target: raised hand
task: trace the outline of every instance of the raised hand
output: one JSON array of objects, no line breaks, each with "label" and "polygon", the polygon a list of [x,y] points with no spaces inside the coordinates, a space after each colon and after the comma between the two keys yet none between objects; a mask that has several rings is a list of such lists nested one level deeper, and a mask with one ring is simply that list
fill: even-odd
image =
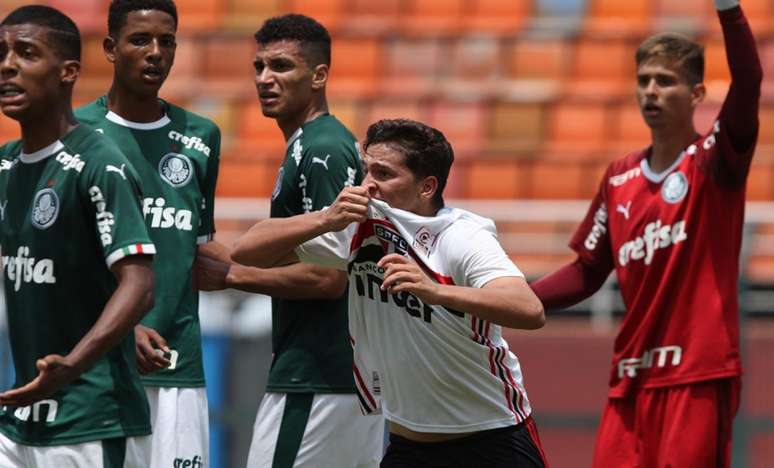
[{"label": "raised hand", "polygon": [[363,222],[367,219],[368,205],[370,198],[368,188],[361,186],[346,187],[341,191],[332,205],[322,212],[325,227],[327,232],[339,231],[345,228],[350,224],[354,222]]},{"label": "raised hand", "polygon": [[378,262],[378,266],[385,270],[381,288],[391,293],[397,293],[405,291],[409,292],[421,300],[426,304],[438,304],[439,285],[428,277],[414,261],[400,254],[390,254],[385,256]]}]

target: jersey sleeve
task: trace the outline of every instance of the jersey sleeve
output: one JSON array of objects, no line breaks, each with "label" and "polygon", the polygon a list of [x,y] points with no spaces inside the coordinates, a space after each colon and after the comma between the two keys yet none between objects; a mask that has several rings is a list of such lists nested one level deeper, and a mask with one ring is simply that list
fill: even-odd
[{"label": "jersey sleeve", "polygon": [[347,186],[359,185],[362,178],[362,171],[359,166],[355,144],[353,140],[351,150],[346,148],[342,142],[316,144],[305,148],[299,169],[299,186],[302,192],[302,205],[304,212],[317,211],[331,205],[343,188]]},{"label": "jersey sleeve", "polygon": [[93,217],[95,234],[99,240],[108,268],[121,259],[131,255],[154,255],[156,251],[147,231],[140,207],[140,194],[137,174],[129,162],[122,157],[96,157],[87,164],[81,182],[82,195],[85,199],[84,204]]},{"label": "jersey sleeve", "polygon": [[217,127],[214,127],[208,144],[211,149],[211,153],[207,159],[206,172],[203,176],[201,183],[202,203],[202,207],[200,219],[200,224],[197,236],[197,244],[203,244],[212,240],[215,232],[214,211],[215,194],[217,182],[219,167],[221,136],[220,131]]},{"label": "jersey sleeve", "polygon": [[510,259],[498,241],[495,233],[483,228],[458,230],[457,239],[447,244],[456,246],[450,250],[450,271],[455,284],[468,287],[480,288],[496,278],[505,277],[523,277],[524,275]]},{"label": "jersey sleeve", "polygon": [[583,262],[598,269],[609,271],[614,267],[608,221],[609,219],[606,201],[606,184],[610,171],[609,167],[604,175],[599,188],[584,218],[571,239],[569,245],[578,255]]},{"label": "jersey sleeve", "polygon": [[350,244],[358,225],[356,223],[352,223],[345,229],[341,231],[325,233],[298,246],[295,250],[296,254],[302,262],[314,264],[325,267],[346,271],[350,250]]}]

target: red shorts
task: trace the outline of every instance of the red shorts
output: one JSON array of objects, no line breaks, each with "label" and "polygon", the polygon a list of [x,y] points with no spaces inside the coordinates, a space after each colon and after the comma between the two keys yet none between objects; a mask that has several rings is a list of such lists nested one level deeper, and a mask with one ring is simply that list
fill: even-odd
[{"label": "red shorts", "polygon": [[730,466],[732,431],[733,419],[738,409],[741,385],[739,377],[668,387],[638,390],[627,398],[610,398],[603,413],[594,450],[593,468],[718,468]]}]

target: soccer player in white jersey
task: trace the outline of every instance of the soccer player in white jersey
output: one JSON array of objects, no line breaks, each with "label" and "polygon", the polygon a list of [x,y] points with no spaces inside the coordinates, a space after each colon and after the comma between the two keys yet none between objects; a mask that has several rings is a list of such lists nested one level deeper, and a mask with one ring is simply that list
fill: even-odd
[{"label": "soccer player in white jersey", "polygon": [[[19,122],[22,139],[0,146],[0,242],[8,320],[16,377],[15,388],[0,395],[0,466],[4,468],[101,467],[146,467],[150,436],[149,408],[135,367],[133,328],[153,303],[152,244],[141,216],[137,173],[106,137],[74,120],[71,104],[72,91],[80,71],[80,37],[76,25],[62,13],[47,6],[27,6],[14,10],[0,24],[0,107],[5,115]],[[120,175],[110,168],[124,168]]]},{"label": "soccer player in white jersey", "polygon": [[232,257],[240,263],[266,267],[300,260],[349,272],[349,325],[355,360],[354,373],[363,412],[370,413],[380,409],[374,387],[381,387],[381,408],[390,423],[390,443],[381,467],[471,466],[502,467],[542,467],[546,465],[522,380],[520,366],[501,334],[501,326],[528,329],[540,328],[545,321],[542,306],[497,241],[493,222],[463,210],[445,207],[442,195],[453,159],[453,150],[440,131],[411,120],[382,120],[369,127],[363,147],[366,176],[361,186],[345,188],[327,210],[281,219],[269,219],[256,224],[236,242]]},{"label": "soccer player in white jersey", "polygon": [[569,244],[577,254],[577,260],[531,285],[548,309],[568,306],[593,294],[615,268],[627,311],[614,347],[608,400],[600,425],[594,455],[594,467],[718,467],[730,465],[731,429],[740,398],[740,361],[737,286],[745,200],[745,184],[758,134],[758,110],[762,73],[752,33],[737,0],[716,0],[731,76],[731,85],[715,124],[704,136],[695,131],[693,112],[706,93],[703,82],[704,58],[701,46],[678,34],[659,34],[644,41],[637,51],[637,97],[643,118],[651,130],[652,144],[611,163],[587,214]]}]

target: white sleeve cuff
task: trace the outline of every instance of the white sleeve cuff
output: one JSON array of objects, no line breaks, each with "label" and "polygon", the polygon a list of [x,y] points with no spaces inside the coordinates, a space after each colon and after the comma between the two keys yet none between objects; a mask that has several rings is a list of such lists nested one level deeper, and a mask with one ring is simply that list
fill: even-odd
[{"label": "white sleeve cuff", "polygon": [[715,0],[716,10],[721,11],[728,10],[733,8],[739,6],[739,1],[737,0]]},{"label": "white sleeve cuff", "polygon": [[132,244],[116,250],[107,256],[106,261],[108,268],[111,268],[116,261],[131,255],[156,255],[156,250],[154,244]]}]

